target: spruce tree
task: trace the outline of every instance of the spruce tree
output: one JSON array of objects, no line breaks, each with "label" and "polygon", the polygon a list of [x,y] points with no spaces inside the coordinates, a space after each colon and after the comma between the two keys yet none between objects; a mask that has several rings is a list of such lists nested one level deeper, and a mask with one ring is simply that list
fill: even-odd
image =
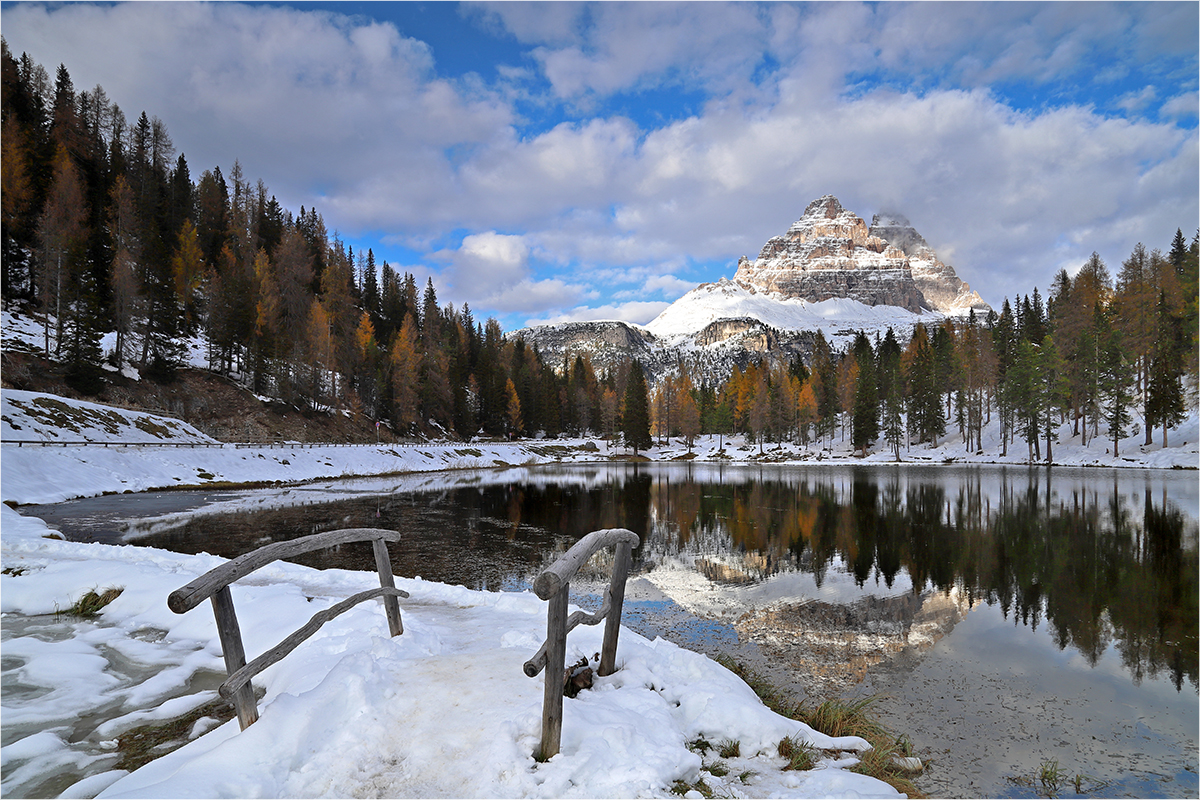
[{"label": "spruce tree", "polygon": [[1150,364],[1149,384],[1145,412],[1147,431],[1147,445],[1150,441],[1150,430],[1160,425],[1163,429],[1163,448],[1168,446],[1168,429],[1180,423],[1185,416],[1184,398],[1180,380],[1182,373],[1182,360],[1176,344],[1175,326],[1169,310],[1165,293],[1161,292],[1157,311],[1158,325],[1154,351]]},{"label": "spruce tree", "polygon": [[878,438],[879,428],[879,416],[878,387],[874,355],[869,339],[860,331],[855,340],[851,354],[858,366],[852,414],[852,446],[861,451],[861,455],[865,458],[869,446]]},{"label": "spruce tree", "polygon": [[1129,390],[1129,364],[1118,332],[1109,330],[1102,347],[1100,370],[1100,388],[1106,404],[1104,414],[1113,444],[1113,457],[1119,456],[1119,441],[1126,435],[1131,419],[1130,408],[1132,396]]},{"label": "spruce tree", "polygon": [[631,362],[626,388],[622,416],[622,431],[626,445],[634,450],[635,455],[641,450],[650,448],[653,443],[650,433],[649,401],[643,369],[636,360]]}]

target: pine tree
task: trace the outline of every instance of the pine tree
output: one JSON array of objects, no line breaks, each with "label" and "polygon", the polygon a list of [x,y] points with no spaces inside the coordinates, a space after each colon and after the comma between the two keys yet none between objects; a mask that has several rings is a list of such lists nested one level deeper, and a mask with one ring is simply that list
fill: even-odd
[{"label": "pine tree", "polygon": [[114,182],[109,210],[109,224],[115,249],[110,279],[111,285],[112,316],[116,332],[116,340],[114,350],[115,365],[119,368],[129,360],[131,350],[129,338],[134,326],[134,319],[139,312],[141,290],[137,280],[140,244],[137,238],[136,213],[133,194],[125,177],[121,174]]},{"label": "pine tree", "polygon": [[1041,352],[1038,346],[1022,339],[1018,343],[1016,356],[1009,369],[1006,387],[1009,397],[1009,402],[1015,413],[1017,431],[1028,444],[1030,463],[1040,458],[1040,429],[1045,400],[1045,387],[1042,373]]},{"label": "pine tree", "polygon": [[207,267],[203,260],[203,255],[196,229],[190,220],[185,219],[179,231],[176,248],[171,261],[174,288],[178,307],[182,314],[181,334],[189,335],[195,332],[199,319],[198,296],[204,280]]},{"label": "pine tree", "polygon": [[1150,365],[1149,386],[1145,408],[1145,415],[1147,430],[1147,444],[1150,444],[1150,430],[1154,427],[1163,427],[1163,448],[1168,446],[1168,429],[1180,423],[1185,417],[1184,397],[1180,380],[1182,373],[1182,361],[1176,342],[1175,321],[1172,317],[1166,293],[1161,291],[1156,311],[1158,332]]},{"label": "pine tree", "polygon": [[1065,407],[1069,394],[1069,387],[1065,375],[1065,364],[1051,335],[1045,335],[1040,345],[1041,375],[1043,384],[1042,427],[1046,443],[1046,452],[1045,461],[1050,464],[1053,460],[1052,451],[1052,443],[1058,440],[1056,417],[1061,418],[1061,410]]},{"label": "pine tree", "polygon": [[810,440],[810,429],[816,418],[816,409],[817,405],[812,380],[808,380],[803,383],[797,397],[797,430],[800,444],[807,445]]},{"label": "pine tree", "polygon": [[1110,330],[1104,338],[1102,349],[1099,380],[1101,393],[1105,401],[1104,417],[1109,427],[1109,431],[1113,444],[1113,457],[1119,456],[1119,441],[1126,435],[1131,419],[1130,408],[1132,396],[1129,390],[1129,366],[1119,333]]},{"label": "pine tree", "polygon": [[852,446],[865,457],[870,446],[879,436],[879,423],[878,382],[873,350],[869,339],[861,331],[856,337],[851,351],[857,367],[857,379],[854,392],[852,430]]},{"label": "pine tree", "polygon": [[679,430],[690,452],[701,429],[699,408],[692,393],[686,390],[680,392],[678,412],[678,420]]},{"label": "pine tree", "polygon": [[814,392],[817,403],[817,437],[821,440],[832,439],[836,423],[838,396],[837,367],[833,360],[831,349],[822,332],[818,330],[814,340],[811,375],[814,380]]},{"label": "pine tree", "polygon": [[251,355],[252,384],[256,393],[264,394],[272,372],[272,363],[277,354],[281,315],[279,290],[269,257],[264,249],[259,249],[253,262],[253,280],[255,301],[254,310],[253,344]]},{"label": "pine tree", "polygon": [[[52,310],[56,322],[55,355],[61,351],[63,328],[70,299],[68,292],[72,273],[80,271],[87,231],[85,226],[88,213],[79,172],[65,146],[60,145],[54,159],[54,177],[38,227],[42,250],[41,264],[43,268],[38,283],[40,300],[47,311]],[[44,343],[46,354],[50,355],[49,332],[49,313],[44,322]]]},{"label": "pine tree", "polygon": [[900,368],[902,352],[893,330],[889,327],[879,349],[878,356],[877,375],[881,414],[881,426],[885,441],[893,450],[895,460],[900,461],[900,447],[904,440],[903,403],[903,388]]},{"label": "pine tree", "polygon": [[634,450],[635,455],[641,450],[650,448],[653,444],[650,432],[649,402],[643,369],[637,361],[633,361],[630,365],[622,412],[622,431],[626,445]]}]

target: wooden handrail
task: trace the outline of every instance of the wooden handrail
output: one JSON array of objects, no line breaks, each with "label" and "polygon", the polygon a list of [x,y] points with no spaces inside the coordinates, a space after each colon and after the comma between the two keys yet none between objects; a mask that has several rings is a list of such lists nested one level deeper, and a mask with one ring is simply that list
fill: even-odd
[{"label": "wooden handrail", "polygon": [[210,597],[223,587],[274,561],[346,543],[380,539],[391,542],[400,542],[400,534],[396,531],[368,528],[356,528],[331,531],[269,544],[231,560],[217,567],[171,593],[168,599],[168,607],[176,613],[184,613]]},{"label": "wooden handrail", "polygon": [[[523,667],[525,674],[532,678],[545,668],[545,680],[540,758],[545,761],[559,752],[561,740],[566,635],[579,624],[597,625],[603,618],[606,622],[598,674],[605,677],[615,671],[615,658],[626,582],[632,559],[632,549],[640,543],[639,536],[628,529],[606,529],[587,534],[534,580],[534,590],[540,599],[549,600],[547,615],[547,638],[540,649]],[[593,613],[578,611],[568,617],[567,610],[570,580],[593,555],[606,547],[615,547],[612,575],[601,608]]]},{"label": "wooden handrail", "polygon": [[[386,542],[399,542],[399,532],[369,528],[358,528],[326,532],[267,545],[220,565],[175,591],[168,598],[168,607],[176,613],[184,613],[211,597],[228,677],[219,689],[220,695],[234,704],[242,731],[257,720],[258,716],[251,678],[283,658],[330,620],[363,601],[382,596],[391,636],[401,635],[403,628],[397,598],[410,596],[407,592],[395,588]],[[233,582],[274,561],[325,548],[358,541],[371,541],[381,588],[361,592],[315,614],[307,623],[247,665],[239,627],[229,587]]]}]

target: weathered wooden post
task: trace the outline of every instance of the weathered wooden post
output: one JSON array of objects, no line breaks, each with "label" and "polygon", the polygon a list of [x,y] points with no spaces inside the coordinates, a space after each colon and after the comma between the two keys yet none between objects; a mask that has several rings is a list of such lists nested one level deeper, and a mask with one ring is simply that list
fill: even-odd
[{"label": "weathered wooden post", "polygon": [[[215,619],[228,676],[233,675],[246,664],[243,644],[229,586],[225,585],[211,597]],[[237,690],[232,699],[239,721],[240,728],[244,730],[258,719],[256,703],[252,684],[248,681]]]},{"label": "weathered wooden post", "polygon": [[[615,672],[615,658],[625,586],[631,562],[631,551],[640,541],[636,534],[626,529],[609,529],[589,533],[537,577],[534,583],[534,590],[538,597],[548,601],[547,622],[547,638],[540,649],[524,666],[524,673],[531,678],[546,669],[542,722],[542,737],[539,758],[546,761],[559,752],[561,740],[566,641],[566,635],[579,624],[593,625],[606,620],[602,651],[598,672],[603,676]],[[615,546],[613,571],[601,608],[593,614],[578,611],[567,617],[570,578],[598,551],[609,546]]]},{"label": "weathered wooden post", "polygon": [[563,680],[565,669],[566,629],[569,585],[565,583],[548,601],[545,677],[542,722],[542,742],[539,757],[544,761],[559,752],[561,738],[563,703]]},{"label": "weathered wooden post", "polygon": [[610,606],[606,622],[598,674],[603,677],[612,674],[615,670],[615,660],[626,582],[632,559],[632,544],[627,541],[620,541],[615,548],[613,571],[608,591]]},{"label": "weathered wooden post", "polygon": [[[381,538],[373,538],[372,545],[377,570],[380,580],[381,588],[390,589],[395,589],[394,577],[392,572],[389,555],[385,540]],[[395,637],[403,633],[403,626],[397,596],[390,594],[384,594],[383,602],[391,636]]]}]

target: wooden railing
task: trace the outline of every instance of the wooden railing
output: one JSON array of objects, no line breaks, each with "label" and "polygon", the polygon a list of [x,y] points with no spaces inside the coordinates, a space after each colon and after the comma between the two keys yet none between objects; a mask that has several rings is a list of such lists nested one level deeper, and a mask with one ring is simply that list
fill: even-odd
[{"label": "wooden railing", "polygon": [[[220,695],[234,705],[242,731],[258,719],[258,714],[251,679],[266,668],[280,660],[317,631],[322,625],[361,602],[382,596],[391,635],[396,636],[404,632],[397,598],[410,596],[407,592],[396,589],[386,542],[399,542],[399,532],[380,529],[362,528],[337,530],[270,544],[234,559],[213,569],[172,593],[168,599],[168,607],[176,613],[184,613],[211,597],[228,676],[219,688]],[[370,540],[372,544],[381,587],[358,593],[316,614],[306,624],[247,665],[240,631],[229,587],[231,583],[274,561],[342,544]]]},{"label": "wooden railing", "polygon": [[[631,551],[640,541],[636,534],[626,529],[607,529],[587,534],[537,577],[533,588],[539,598],[549,601],[547,616],[547,639],[535,655],[524,664],[524,673],[531,678],[546,669],[543,706],[541,746],[539,757],[544,761],[559,753],[561,740],[566,642],[566,635],[579,624],[595,625],[604,619],[606,623],[598,672],[601,677],[615,672],[615,659],[626,581],[631,563]],[[615,547],[612,575],[600,609],[590,614],[580,610],[567,617],[569,582],[583,565],[597,552],[609,546]]]}]

